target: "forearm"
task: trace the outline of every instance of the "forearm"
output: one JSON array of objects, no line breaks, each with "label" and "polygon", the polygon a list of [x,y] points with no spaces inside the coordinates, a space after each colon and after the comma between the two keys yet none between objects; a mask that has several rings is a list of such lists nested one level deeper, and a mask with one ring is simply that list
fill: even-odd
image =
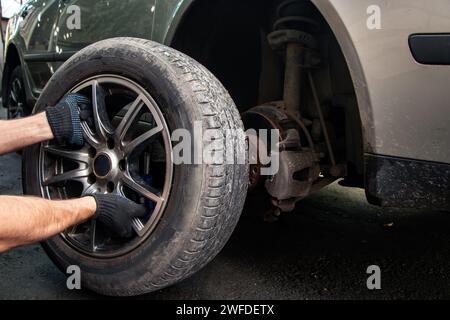
[{"label": "forearm", "polygon": [[0,196],[0,253],[15,247],[29,244],[47,239],[60,233],[72,226],[82,223],[94,215],[96,211],[96,200],[92,197],[87,197],[73,200],[57,201],[50,201],[38,198],[24,197]]},{"label": "forearm", "polygon": [[45,113],[42,113],[26,118],[15,120],[4,120],[0,121],[0,154],[3,154],[15,151],[34,144],[53,139],[53,134],[46,117]]}]

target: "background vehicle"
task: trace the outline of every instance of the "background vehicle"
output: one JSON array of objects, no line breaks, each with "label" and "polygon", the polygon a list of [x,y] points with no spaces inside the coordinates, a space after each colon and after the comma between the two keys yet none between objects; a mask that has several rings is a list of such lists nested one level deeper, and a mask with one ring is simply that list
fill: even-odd
[{"label": "background vehicle", "polygon": [[[443,0],[410,2],[406,0],[380,1],[303,0],[285,1],[199,0],[141,1],[35,0],[26,3],[19,14],[10,22],[7,36],[6,61],[3,76],[3,98],[6,102],[11,95],[11,80],[18,66],[22,70],[27,110],[39,99],[35,111],[53,102],[70,89],[87,90],[83,86],[88,80],[91,95],[98,83],[106,83],[105,91],[108,107],[115,110],[109,117],[114,124],[128,112],[114,109],[114,103],[122,102],[117,109],[130,103],[131,91],[148,93],[156,80],[145,72],[146,79],[139,79],[128,72],[129,82],[112,82],[100,65],[88,61],[97,57],[91,49],[77,56],[83,68],[92,67],[77,78],[75,59],[61,71],[62,63],[91,43],[114,37],[131,37],[152,40],[173,48],[193,58],[211,71],[225,87],[236,104],[246,128],[279,129],[281,134],[280,173],[268,178],[260,175],[261,165],[250,166],[249,189],[272,202],[274,215],[292,211],[298,201],[342,177],[344,185],[365,188],[369,202],[378,205],[448,209],[450,205],[450,130],[448,112],[450,93],[445,87],[450,76],[448,43],[450,27],[450,2]],[[153,290],[183,278],[202,266],[220,249],[238,218],[245,191],[234,189],[241,195],[234,208],[220,211],[233,216],[223,237],[200,263],[192,262],[184,274],[177,265],[170,270],[162,263],[159,276],[178,274],[163,285],[151,286],[147,278],[132,288],[108,287],[110,279],[90,280],[89,287],[107,294],[133,294]],[[46,247],[60,267],[75,259],[98,267],[108,265],[108,257],[90,257],[84,241],[92,238],[92,228],[86,225],[67,249],[67,238]],[[28,192],[53,197],[62,197],[60,190],[52,195],[42,193],[43,183],[36,177],[40,163],[31,151],[24,155],[25,188]],[[160,53],[165,50],[151,42],[124,40],[140,61],[151,65],[142,52],[144,46]],[[220,100],[220,108],[234,114],[234,107],[224,90],[217,89],[209,101]],[[66,22],[74,16],[73,4],[81,8],[81,29]],[[380,12],[381,29],[368,28],[367,19]],[[173,51],[169,52],[179,58],[168,62],[175,67],[179,61],[197,66],[195,62]],[[244,170],[238,168],[231,185],[248,179]],[[135,57],[115,41],[124,56],[124,68]],[[124,244],[114,242],[107,251],[123,254]],[[54,171],[62,157],[75,153],[54,152]],[[58,181],[65,192],[75,189],[66,181]],[[107,55],[111,47],[111,41],[99,45]],[[125,273],[131,265],[126,260],[118,268]],[[49,80],[56,71],[63,85]],[[82,187],[87,188],[100,183],[90,179]],[[240,127],[240,119],[233,114],[233,126]],[[159,255],[148,251],[146,263]],[[195,88],[191,87],[185,98],[195,95]],[[157,101],[156,105],[166,119],[167,114]],[[157,65],[167,58],[154,56]],[[205,77],[213,84],[215,78],[208,73]],[[174,92],[183,91],[185,85],[179,84]],[[154,234],[140,242],[150,243]],[[145,180],[145,171],[141,167],[140,177]],[[191,113],[196,105],[185,105]],[[127,254],[144,255],[130,249]],[[94,268],[93,278],[101,272]],[[99,187],[108,191],[107,183]],[[115,76],[124,70],[115,69]],[[88,167],[95,163],[86,160]]]}]

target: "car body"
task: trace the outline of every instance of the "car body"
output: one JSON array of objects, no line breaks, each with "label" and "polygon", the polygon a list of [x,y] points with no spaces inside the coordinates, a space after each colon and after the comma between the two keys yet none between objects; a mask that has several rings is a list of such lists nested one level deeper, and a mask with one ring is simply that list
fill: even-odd
[{"label": "car body", "polygon": [[[422,0],[311,0],[328,32],[326,36],[331,39],[330,46],[338,45],[328,59],[329,80],[323,80],[320,90],[326,100],[356,105],[345,123],[353,122],[346,136],[346,155],[352,164],[355,176],[364,175],[365,187],[370,202],[378,205],[447,208],[450,202],[450,121],[449,110],[450,92],[447,88],[450,77],[450,61],[438,61],[430,53],[422,60],[418,58],[425,42],[448,51],[444,44],[449,42],[450,24],[450,2],[443,0],[426,1]],[[279,1],[163,0],[32,0],[25,3],[20,12],[9,23],[5,53],[6,58],[3,76],[3,96],[7,91],[7,79],[15,65],[22,64],[28,105],[33,105],[54,72],[71,56],[89,44],[108,38],[124,36],[149,39],[183,51],[208,67],[225,85],[242,111],[265,102],[276,100],[279,89],[280,68],[265,62],[276,60],[261,35],[268,33],[266,20],[272,21]],[[81,29],[69,28],[67,22],[75,12],[66,10],[73,5],[81,7]],[[379,14],[381,28],[369,28],[368,22],[374,14]],[[351,81],[336,79],[348,72]]]}]

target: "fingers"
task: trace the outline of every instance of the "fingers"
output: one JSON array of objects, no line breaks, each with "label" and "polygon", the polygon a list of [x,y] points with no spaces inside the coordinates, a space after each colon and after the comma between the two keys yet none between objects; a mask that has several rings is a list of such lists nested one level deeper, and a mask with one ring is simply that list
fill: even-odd
[{"label": "fingers", "polygon": [[79,114],[80,120],[86,122],[91,129],[94,125],[94,123],[92,105],[91,101],[86,97],[82,95],[78,94],[70,94],[67,99],[73,99],[78,106],[79,108]]},{"label": "fingers", "polygon": [[75,93],[70,93],[72,94],[68,94],[67,97],[69,99],[73,99],[79,105],[85,104],[86,105],[91,105],[91,102],[89,98],[83,95]]},{"label": "fingers", "polygon": [[128,238],[132,237],[133,233],[132,232],[131,222],[130,224],[124,224],[116,225],[116,229],[114,231],[116,234],[122,238]]},{"label": "fingers", "polygon": [[148,208],[143,205],[136,205],[135,209],[132,216],[134,218],[141,218],[146,216],[148,212]]},{"label": "fingers", "polygon": [[140,205],[126,198],[119,195],[105,194],[95,194],[93,195],[97,202],[97,211],[96,216],[99,222],[121,237],[127,238],[133,236],[132,221],[135,218],[140,218],[145,216],[149,213],[147,209],[144,205]]},{"label": "fingers", "polygon": [[93,114],[92,108],[84,104],[80,106],[80,119],[83,121],[87,122],[87,124],[91,127],[95,126],[94,125]]},{"label": "fingers", "polygon": [[80,107],[80,119],[84,121],[86,121],[90,118],[91,118],[93,113],[91,113],[93,112],[85,109],[81,109]]},{"label": "fingers", "polygon": [[146,205],[138,204],[126,198],[122,197],[121,198],[121,205],[123,210],[129,213],[129,215],[131,219],[136,218],[141,218],[146,216],[148,212]]}]

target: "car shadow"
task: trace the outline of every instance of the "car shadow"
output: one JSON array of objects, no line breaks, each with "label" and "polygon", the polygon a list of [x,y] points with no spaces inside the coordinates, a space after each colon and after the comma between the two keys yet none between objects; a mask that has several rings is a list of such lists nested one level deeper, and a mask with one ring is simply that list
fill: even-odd
[{"label": "car shadow", "polygon": [[[146,299],[379,299],[409,299],[450,298],[450,216],[447,212],[404,209],[385,209],[367,205],[363,190],[345,188],[335,184],[297,205],[295,212],[284,215],[275,223],[264,223],[263,214],[267,208],[258,197],[250,196],[238,226],[226,247],[213,262],[191,278],[173,287],[140,297]],[[377,265],[381,268],[382,290],[369,291],[366,284],[368,276],[367,268],[372,265]]]}]

